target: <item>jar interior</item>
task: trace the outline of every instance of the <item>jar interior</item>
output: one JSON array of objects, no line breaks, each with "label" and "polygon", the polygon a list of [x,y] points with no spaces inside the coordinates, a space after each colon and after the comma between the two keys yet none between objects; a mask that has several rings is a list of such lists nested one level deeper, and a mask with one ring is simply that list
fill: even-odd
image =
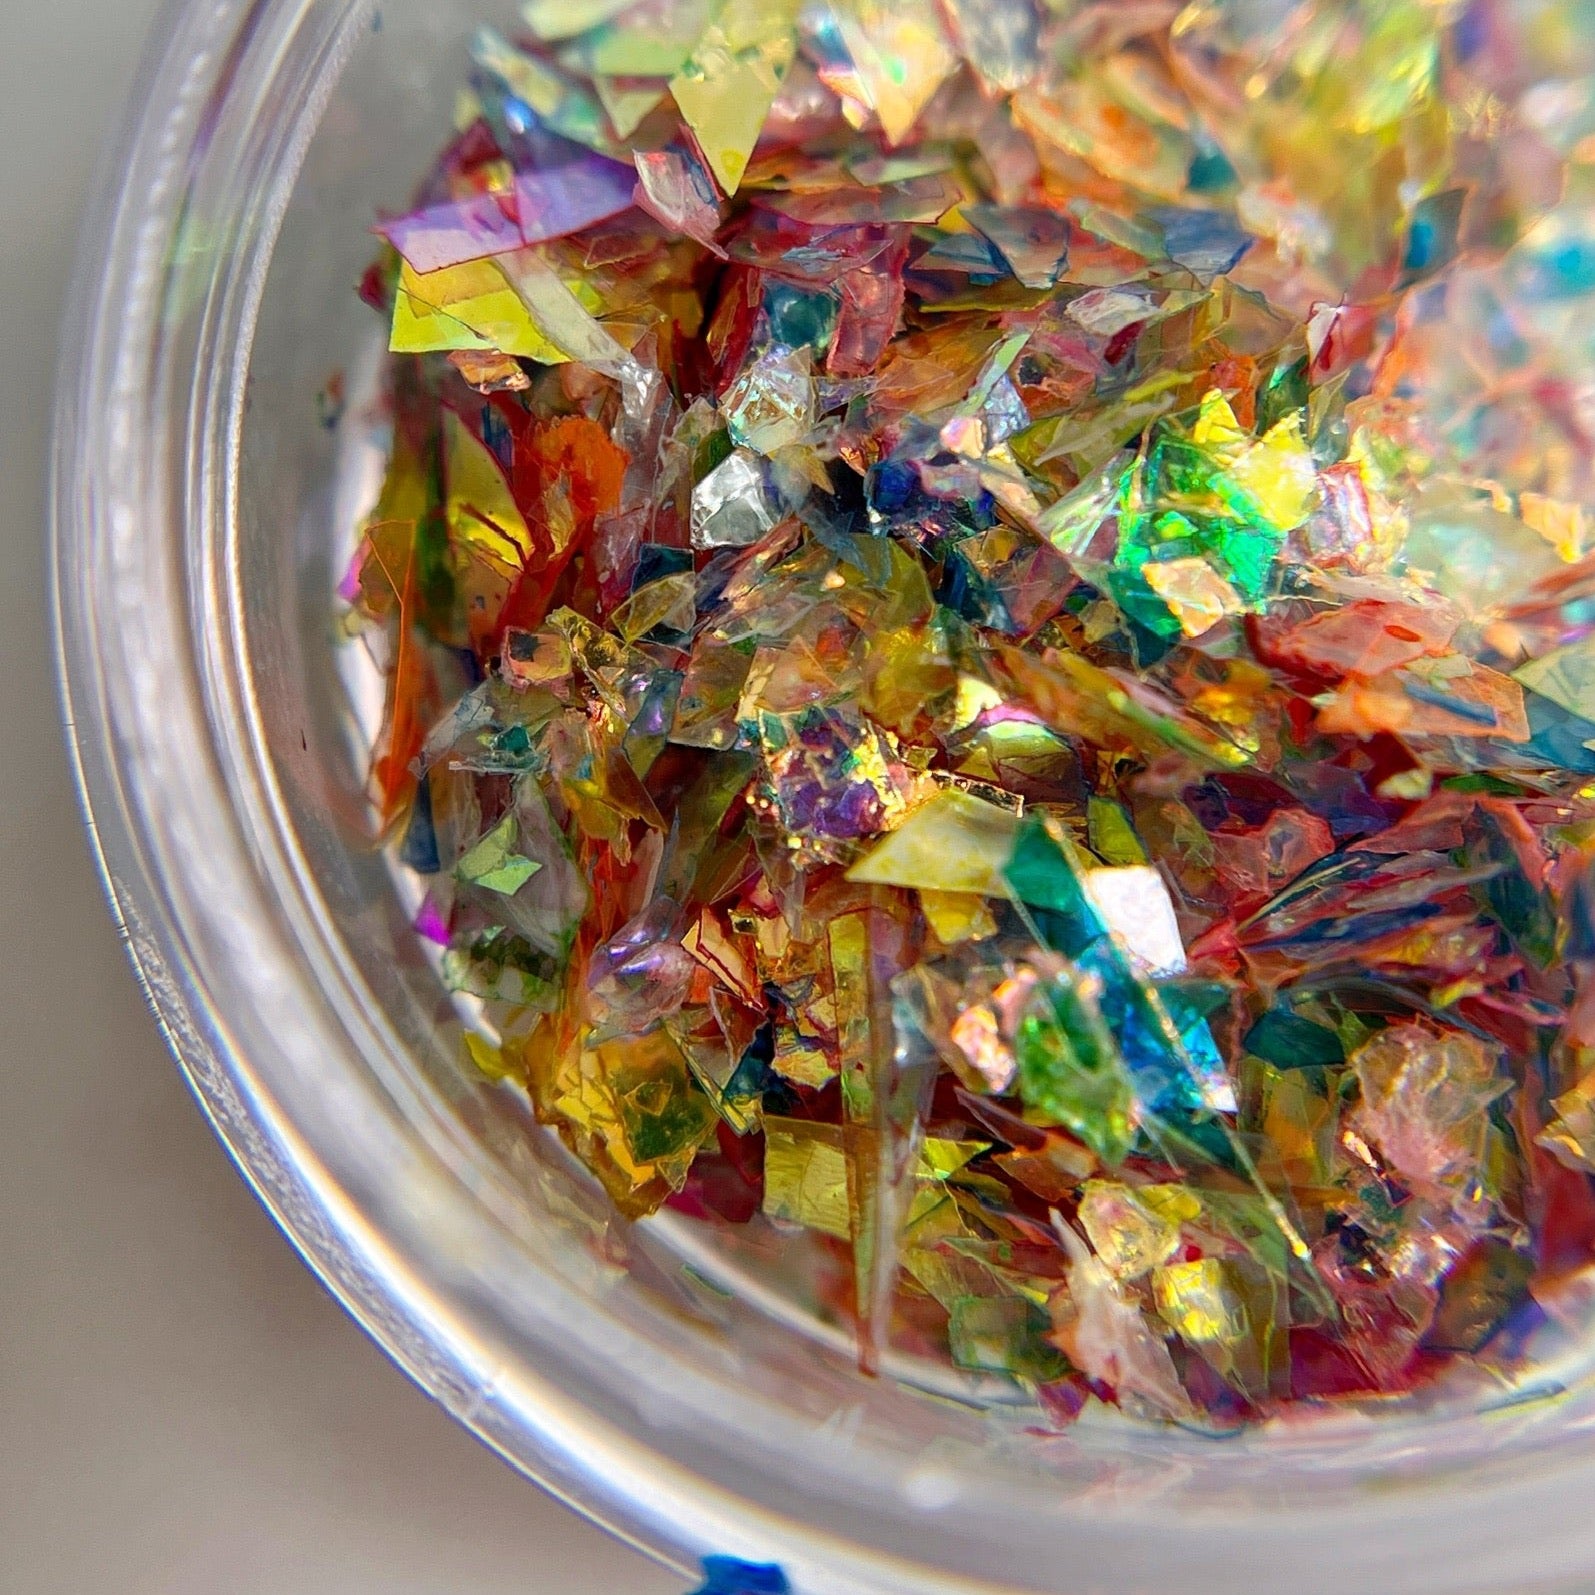
[{"label": "jar interior", "polygon": [[[1117,1511],[1202,1514],[1233,1526],[1272,1503],[1372,1499],[1458,1469],[1480,1479],[1577,1448],[1577,1424],[1592,1408],[1589,1372],[1595,1337],[1549,1328],[1531,1369],[1512,1381],[1461,1385],[1379,1412],[1347,1411],[1222,1439],[1108,1417],[1052,1433],[1012,1383],[905,1358],[874,1379],[857,1372],[848,1328],[813,1315],[804,1285],[815,1263],[800,1238],[757,1235],[740,1240],[671,1214],[630,1227],[613,1216],[594,1183],[533,1118],[522,1094],[475,1077],[460,1062],[461,1012],[411,923],[416,902],[403,875],[374,841],[365,781],[382,680],[366,654],[340,637],[335,590],[383,472],[380,325],[354,291],[374,252],[373,220],[402,209],[448,135],[471,30],[484,20],[512,27],[513,10],[495,0],[394,0],[374,15],[337,77],[297,169],[260,293],[234,464],[234,499],[219,554],[235,610],[238,668],[249,686],[249,748],[261,785],[251,800],[291,857],[322,960],[332,956],[384,1043],[365,1052],[360,1088],[399,1105],[433,1160],[523,1249],[527,1289],[553,1277],[675,1366],[696,1368],[726,1399],[780,1412],[826,1446],[887,1455],[898,1499],[944,1525],[933,1548],[942,1565],[982,1576],[993,1568],[988,1538],[1015,1514],[1037,1523],[1100,1499]],[[647,1418],[651,1370],[638,1366],[633,1388],[612,1392],[616,1422]],[[462,1255],[453,1288],[476,1289],[475,1259]],[[980,1516],[983,1534],[960,1551],[956,1526]],[[1007,1571],[1050,1589],[1057,1574],[1031,1566]],[[849,1532],[845,1505],[834,1505],[836,1533]]]}]

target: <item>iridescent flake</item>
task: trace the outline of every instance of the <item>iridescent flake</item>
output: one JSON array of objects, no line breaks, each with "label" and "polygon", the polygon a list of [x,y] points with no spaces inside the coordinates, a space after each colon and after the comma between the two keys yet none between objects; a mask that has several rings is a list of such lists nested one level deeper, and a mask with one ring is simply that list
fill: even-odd
[{"label": "iridescent flake", "polygon": [[740,547],[753,544],[773,528],[776,518],[764,466],[752,451],[739,447],[697,484],[692,493],[691,514],[692,542],[696,548]]},{"label": "iridescent flake", "polygon": [[777,345],[766,350],[744,370],[720,403],[728,429],[737,444],[768,456],[800,443],[812,429],[815,417],[815,395],[809,348],[793,349]]}]

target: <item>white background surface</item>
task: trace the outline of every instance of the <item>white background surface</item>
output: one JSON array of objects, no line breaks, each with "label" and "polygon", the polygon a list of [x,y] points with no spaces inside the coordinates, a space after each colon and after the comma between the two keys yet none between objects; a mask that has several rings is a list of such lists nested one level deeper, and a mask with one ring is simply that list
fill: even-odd
[{"label": "white background surface", "polygon": [[327,1298],[254,1202],[211,1136],[154,1031],[103,905],[80,828],[59,732],[44,604],[43,478],[56,331],[77,218],[100,143],[118,116],[154,0],[0,0],[0,625],[0,1593],[31,1595],[675,1595],[681,1584],[568,1514],[481,1449],[402,1377]]}]

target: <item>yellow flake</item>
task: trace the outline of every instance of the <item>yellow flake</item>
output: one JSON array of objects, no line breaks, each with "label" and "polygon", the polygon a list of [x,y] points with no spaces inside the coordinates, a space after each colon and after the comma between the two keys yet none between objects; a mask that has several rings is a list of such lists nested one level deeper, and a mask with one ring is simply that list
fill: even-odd
[{"label": "yellow flake", "polygon": [[1318,498],[1317,466],[1303,436],[1300,415],[1293,415],[1280,422],[1228,466],[1229,477],[1249,494],[1275,528],[1285,532],[1303,524]]},{"label": "yellow flake", "polygon": [[1213,388],[1204,393],[1197,420],[1192,431],[1192,442],[1220,459],[1239,455],[1252,441],[1251,435],[1242,428],[1227,398],[1221,390]]},{"label": "yellow flake", "polygon": [[695,579],[691,571],[670,574],[642,586],[618,607],[611,618],[610,624],[630,644],[657,628],[663,626],[680,631],[690,631],[695,621]]},{"label": "yellow flake", "polygon": [[1136,1191],[1118,1182],[1091,1180],[1085,1184],[1078,1215],[1094,1250],[1116,1279],[1132,1280],[1167,1262],[1179,1248],[1181,1238],[1180,1223],[1140,1202]]},{"label": "yellow flake", "polygon": [[989,907],[981,897],[974,894],[927,889],[920,891],[920,904],[931,927],[940,941],[949,946],[994,935],[998,927]]},{"label": "yellow flake", "polygon": [[837,1072],[836,1059],[817,1039],[803,1034],[788,1024],[777,1024],[772,1067],[777,1074],[794,1083],[816,1089],[825,1085]]},{"label": "yellow flake", "polygon": [[447,480],[447,522],[452,536],[507,573],[519,571],[531,546],[531,535],[495,456],[473,435],[453,410],[443,411]]},{"label": "yellow flake", "polygon": [[827,940],[834,981],[837,1038],[845,1116],[852,1121],[868,1121],[874,1108],[877,1084],[873,1065],[875,1054],[871,1025],[870,929],[867,915],[857,913],[838,916],[827,926]]},{"label": "yellow flake", "polygon": [[770,109],[795,54],[796,0],[729,0],[700,39],[690,58],[670,81],[670,90],[724,193],[735,194]]},{"label": "yellow flake", "polygon": [[764,1212],[771,1217],[788,1220],[844,1240],[851,1234],[847,1164],[841,1127],[771,1116],[765,1118]]},{"label": "yellow flake", "polygon": [[673,1038],[662,1029],[640,1038],[622,1037],[595,1047],[575,1048],[558,1044],[552,1025],[544,1027],[522,1045],[520,1053],[539,1118],[557,1125],[563,1138],[597,1175],[624,1213],[637,1218],[656,1209],[671,1190],[680,1190],[701,1144],[713,1134],[719,1117],[709,1099],[693,1084],[687,1064]]},{"label": "yellow flake", "polygon": [[569,356],[545,335],[523,300],[494,259],[482,259],[426,273],[417,273],[407,262],[402,263],[390,335],[390,348],[399,354],[444,351],[494,351],[547,364],[563,363]]},{"label": "yellow flake", "polygon": [[964,1141],[927,1136],[922,1143],[914,1173],[918,1178],[944,1181],[963,1170],[971,1161],[990,1149],[991,1142]]},{"label": "yellow flake", "polygon": [[[915,1246],[905,1249],[902,1266],[925,1292],[951,1313],[960,1302],[989,1294],[994,1288],[993,1274],[975,1258],[941,1247]],[[955,1207],[951,1201],[942,1200],[938,1206],[948,1209]]]},{"label": "yellow flake", "polygon": [[1525,491],[1520,497],[1519,507],[1522,520],[1551,543],[1563,561],[1572,562],[1582,558],[1587,551],[1585,516],[1582,505]]},{"label": "yellow flake", "polygon": [[507,1061],[504,1051],[485,1037],[473,1031],[466,1031],[463,1038],[465,1050],[472,1065],[492,1082],[520,1078],[520,1071]]},{"label": "yellow flake", "polygon": [[1208,1345],[1233,1346],[1249,1333],[1245,1306],[1232,1291],[1222,1262],[1215,1259],[1202,1259],[1155,1268],[1152,1277],[1154,1301],[1159,1315],[1187,1342],[1196,1346]]},{"label": "yellow flake", "polygon": [[1595,1068],[1582,1076],[1573,1088],[1554,1099],[1552,1104],[1557,1116],[1536,1138],[1538,1144],[1550,1151],[1567,1166],[1584,1172],[1595,1173]]},{"label": "yellow flake", "polygon": [[1261,1064],[1262,1133],[1277,1150],[1282,1170],[1293,1187],[1314,1187],[1327,1183],[1337,1110],[1325,1096],[1313,1088],[1300,1070],[1279,1070]]},{"label": "yellow flake", "polygon": [[957,67],[959,61],[948,40],[938,7],[930,0],[851,0],[851,4],[837,8],[842,38],[857,74],[857,85],[878,118],[890,144],[897,145],[905,139],[939,87]]},{"label": "yellow flake", "polygon": [[1429,795],[1433,785],[1433,772],[1420,765],[1407,770],[1398,772],[1384,779],[1377,787],[1377,793],[1382,797],[1411,801],[1421,800]]},{"label": "yellow flake", "polygon": [[959,790],[948,788],[925,803],[847,872],[850,881],[1007,898],[1012,895],[1003,873],[1011,854],[1019,824],[1016,815]]},{"label": "yellow flake", "polygon": [[1000,706],[1003,701],[1001,694],[988,683],[975,676],[965,674],[958,677],[952,716],[953,729],[963,729],[970,725],[988,710]]},{"label": "yellow flake", "polygon": [[558,41],[577,36],[613,20],[634,4],[636,0],[524,0],[522,15],[527,25],[538,39],[545,41]]},{"label": "yellow flake", "polygon": [[595,88],[600,102],[618,139],[629,139],[645,119],[663,100],[666,90],[665,83],[646,79],[636,80],[600,75],[595,80]]},{"label": "yellow flake", "polygon": [[1158,1184],[1136,1187],[1135,1196],[1140,1205],[1166,1222],[1174,1224],[1194,1223],[1202,1214],[1202,1202],[1194,1192],[1179,1184]]}]

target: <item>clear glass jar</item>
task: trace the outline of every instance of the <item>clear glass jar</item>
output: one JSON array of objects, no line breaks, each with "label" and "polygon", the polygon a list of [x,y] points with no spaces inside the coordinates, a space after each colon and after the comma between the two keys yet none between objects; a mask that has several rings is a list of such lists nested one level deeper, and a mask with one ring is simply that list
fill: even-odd
[{"label": "clear glass jar", "polygon": [[371,320],[354,296],[379,208],[400,208],[444,137],[472,26],[510,18],[498,0],[189,0],[173,10],[145,65],[127,129],[88,225],[68,322],[55,448],[55,592],[66,703],[82,786],[106,880],[153,1008],[218,1133],[296,1246],[382,1346],[471,1430],[564,1499],[685,1572],[707,1552],[780,1563],[805,1595],[987,1590],[1227,1593],[1242,1581],[1258,1595],[1573,1590],[1595,1585],[1587,1496],[1595,1477],[1595,1388],[1572,1366],[1499,1410],[1350,1417],[1221,1440],[1123,1425],[1034,1433],[1023,1411],[962,1405],[858,1374],[848,1346],[746,1300],[692,1287],[670,1225],[611,1231],[600,1200],[505,1094],[464,1076],[440,1020],[448,1004],[369,834],[359,745],[333,640],[336,565],[380,455],[317,405],[335,371],[358,396],[376,367]]}]

